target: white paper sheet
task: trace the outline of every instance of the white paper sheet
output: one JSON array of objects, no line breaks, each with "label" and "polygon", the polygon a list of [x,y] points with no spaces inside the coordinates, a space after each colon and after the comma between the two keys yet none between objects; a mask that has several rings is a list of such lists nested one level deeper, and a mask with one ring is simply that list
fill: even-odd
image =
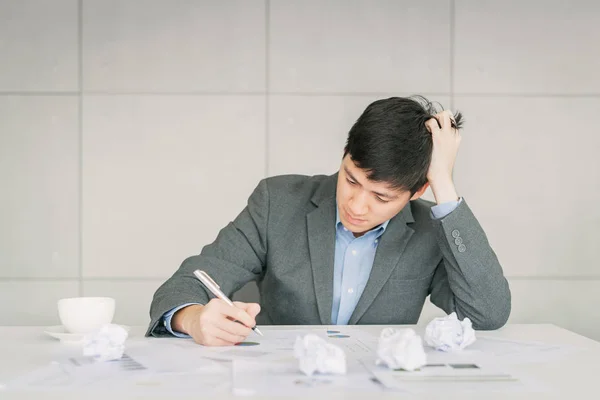
[{"label": "white paper sheet", "polygon": [[264,359],[275,360],[288,360],[293,359],[293,348],[296,338],[311,333],[319,336],[342,348],[345,352],[348,359],[357,359],[372,354],[376,350],[377,338],[370,334],[357,330],[343,329],[331,330],[323,329],[290,330],[284,329],[263,329],[264,337],[252,336],[239,345],[233,347],[211,348],[204,347],[202,354],[208,358],[224,360]]},{"label": "white paper sheet", "polygon": [[510,340],[483,336],[479,336],[477,341],[468,348],[462,352],[457,352],[456,357],[467,357],[473,360],[493,360],[497,363],[512,365],[557,361],[561,358],[579,350],[575,347],[571,346],[563,346],[548,344],[541,342]]},{"label": "white paper sheet", "polygon": [[120,360],[104,363],[95,363],[91,357],[73,357],[59,361],[55,361],[35,369],[14,379],[7,384],[7,390],[58,390],[75,389],[92,386],[105,381],[111,377],[118,376],[125,374],[130,375],[138,371],[143,371],[147,369],[125,354]]},{"label": "white paper sheet", "polygon": [[[303,393],[327,393],[339,391],[352,391],[381,392],[383,387],[358,360],[363,357],[375,354],[377,343],[377,337],[358,329],[345,329],[341,326],[340,329],[286,330],[273,330],[265,331],[265,346],[258,350],[246,348],[240,351],[265,351],[269,354],[252,358],[239,356],[233,359],[233,390],[235,394],[243,395],[258,394],[268,394],[285,395]],[[313,333],[342,348],[346,354],[348,371],[346,375],[317,374],[309,377],[300,371],[297,360],[293,357],[293,344],[297,336],[303,336],[308,333]]]},{"label": "white paper sheet", "polygon": [[299,370],[297,360],[279,361],[262,360],[264,361],[235,360],[232,364],[233,372],[232,392],[236,395],[276,395],[280,396],[340,392],[356,391],[380,393],[384,388],[378,381],[374,380],[372,374],[358,362],[351,362],[348,366],[347,375],[316,374],[308,377]]},{"label": "white paper sheet", "polygon": [[227,365],[213,361],[204,357],[205,352],[202,347],[196,344],[192,347],[188,348],[181,347],[171,343],[160,343],[160,338],[156,341],[150,342],[146,342],[142,345],[131,346],[127,351],[128,355],[142,364],[152,373],[190,373],[210,371],[219,371],[225,373],[229,369]]},{"label": "white paper sheet", "polygon": [[483,391],[490,392],[500,391],[509,393],[539,391],[538,387],[524,384],[520,379],[507,371],[479,363],[451,363],[430,363],[417,371],[391,370],[385,367],[375,365],[373,360],[364,360],[365,365],[378,380],[388,389],[406,391],[414,394],[433,393],[479,392]]},{"label": "white paper sheet", "polygon": [[[121,360],[102,362],[94,362],[91,357],[72,357],[43,366],[21,376],[8,383],[5,390],[12,391],[70,391],[83,389],[97,391],[117,391],[121,393],[130,393],[167,396],[177,393],[192,393],[196,391],[210,393],[230,383],[230,368],[213,361],[199,358],[194,365],[180,354],[169,353],[161,354],[146,348],[147,354],[142,357],[140,353],[135,359],[126,353]],[[173,361],[167,361],[172,355]],[[151,363],[145,365],[146,360]]]}]

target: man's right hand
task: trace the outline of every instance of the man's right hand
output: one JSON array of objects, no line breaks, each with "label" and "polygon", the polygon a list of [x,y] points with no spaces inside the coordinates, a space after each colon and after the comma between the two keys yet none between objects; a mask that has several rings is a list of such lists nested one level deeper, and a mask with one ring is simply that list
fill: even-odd
[{"label": "man's right hand", "polygon": [[190,335],[196,343],[208,346],[228,346],[244,341],[251,331],[251,327],[256,326],[255,317],[261,311],[258,303],[250,303],[234,302],[234,308],[223,301],[215,298],[205,305],[190,305],[176,312],[172,320],[172,329]]}]

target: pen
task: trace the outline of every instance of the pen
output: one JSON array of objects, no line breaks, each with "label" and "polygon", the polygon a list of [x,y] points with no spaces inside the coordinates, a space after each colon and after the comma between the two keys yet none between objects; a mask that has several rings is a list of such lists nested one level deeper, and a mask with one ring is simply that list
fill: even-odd
[{"label": "pen", "polygon": [[[220,290],[220,286],[205,272],[201,270],[195,270],[193,273],[204,285],[207,289],[217,297],[225,302],[229,305],[235,307],[232,301]],[[259,335],[263,336],[262,332],[258,329],[259,328],[255,326],[250,328]]]}]

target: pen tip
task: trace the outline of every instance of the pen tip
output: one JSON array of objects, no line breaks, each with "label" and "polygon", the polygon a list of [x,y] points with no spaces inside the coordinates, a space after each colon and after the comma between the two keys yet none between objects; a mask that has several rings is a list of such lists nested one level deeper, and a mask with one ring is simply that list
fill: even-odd
[{"label": "pen tip", "polygon": [[260,330],[259,331],[258,327],[255,326],[253,329],[255,332],[261,336],[264,336]]}]

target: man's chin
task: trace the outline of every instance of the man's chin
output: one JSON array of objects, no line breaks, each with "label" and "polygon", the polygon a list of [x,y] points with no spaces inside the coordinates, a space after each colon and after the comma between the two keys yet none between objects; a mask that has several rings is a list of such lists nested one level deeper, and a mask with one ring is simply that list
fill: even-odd
[{"label": "man's chin", "polygon": [[347,221],[343,221],[343,224],[346,229],[356,235],[361,235],[367,232],[372,228],[367,226],[366,221],[362,224],[354,224],[346,220]]}]

